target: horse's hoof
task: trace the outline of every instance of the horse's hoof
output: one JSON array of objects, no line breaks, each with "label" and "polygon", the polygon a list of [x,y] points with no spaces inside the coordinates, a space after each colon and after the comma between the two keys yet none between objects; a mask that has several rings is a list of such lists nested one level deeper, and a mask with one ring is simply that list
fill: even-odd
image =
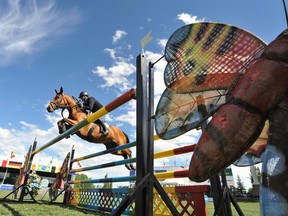
[{"label": "horse's hoof", "polygon": [[109,130],[104,130],[106,131],[101,131],[102,135],[103,136],[107,136],[109,134]]}]

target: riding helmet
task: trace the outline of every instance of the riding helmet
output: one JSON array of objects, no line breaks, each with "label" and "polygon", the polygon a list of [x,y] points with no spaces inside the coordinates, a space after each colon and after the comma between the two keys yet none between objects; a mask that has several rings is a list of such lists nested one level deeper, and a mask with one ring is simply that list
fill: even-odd
[{"label": "riding helmet", "polygon": [[82,91],[79,96],[80,99],[82,96],[87,96],[88,98],[88,93],[84,91]]}]

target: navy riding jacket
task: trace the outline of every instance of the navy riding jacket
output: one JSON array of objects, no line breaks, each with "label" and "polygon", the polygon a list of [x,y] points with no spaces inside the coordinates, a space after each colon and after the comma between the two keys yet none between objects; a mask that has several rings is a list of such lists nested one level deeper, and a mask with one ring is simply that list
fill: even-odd
[{"label": "navy riding jacket", "polygon": [[99,101],[92,97],[89,97],[86,103],[83,103],[83,108],[86,110],[88,110],[94,113],[95,112],[104,106],[99,102]]}]

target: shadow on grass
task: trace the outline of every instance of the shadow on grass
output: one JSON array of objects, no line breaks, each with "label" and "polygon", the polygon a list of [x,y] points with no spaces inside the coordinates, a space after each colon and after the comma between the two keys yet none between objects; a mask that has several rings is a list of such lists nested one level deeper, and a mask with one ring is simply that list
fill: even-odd
[{"label": "shadow on grass", "polygon": [[11,212],[13,216],[20,216],[21,214],[17,211],[16,211],[11,207],[8,205],[6,204],[8,203],[4,203],[2,204],[4,208],[5,208],[10,212]]},{"label": "shadow on grass", "polygon": [[106,215],[110,215],[111,213],[94,210],[91,210],[81,207],[67,205],[60,203],[52,203],[44,201],[43,203],[42,201],[42,204],[55,205],[62,208],[75,211],[80,213],[87,214],[93,214],[97,213],[97,215],[101,215],[102,216]]},{"label": "shadow on grass", "polygon": [[20,205],[25,204],[25,207],[29,207],[29,205],[38,206],[40,208],[44,206],[57,206],[58,208],[62,208],[71,211],[89,215],[94,215],[96,214],[100,216],[106,216],[111,214],[112,213],[89,209],[81,207],[75,206],[66,205],[62,203],[54,203],[56,202],[51,203],[48,201],[37,201],[36,203],[32,201],[33,202],[27,200],[27,201],[20,202],[13,200],[5,200],[5,202],[1,201],[0,204],[10,212],[14,216],[18,216],[22,215],[21,212],[16,211],[13,207],[9,206],[9,204],[16,205]]},{"label": "shadow on grass", "polygon": [[104,215],[102,216],[107,215],[111,215],[111,213],[100,211],[95,210],[91,210],[80,207],[73,206],[69,206],[62,204],[54,204],[62,208],[68,209],[72,209],[71,210],[80,212],[84,214],[91,214]]}]

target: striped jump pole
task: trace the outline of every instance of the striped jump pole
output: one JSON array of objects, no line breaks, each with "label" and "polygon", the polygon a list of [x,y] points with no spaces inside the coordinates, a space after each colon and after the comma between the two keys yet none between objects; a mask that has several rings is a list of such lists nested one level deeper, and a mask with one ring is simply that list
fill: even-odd
[{"label": "striped jump pole", "polygon": [[106,163],[107,164],[103,164],[92,166],[81,168],[76,169],[72,169],[71,168],[70,173],[81,172],[86,171],[99,169],[103,168],[112,167],[116,166],[121,165],[132,163],[135,163],[136,162],[136,158],[132,158],[130,159],[126,159],[118,161]]},{"label": "striped jump pole", "polygon": [[179,178],[188,177],[188,174],[189,170],[179,170],[181,171],[177,171],[163,172],[155,173],[155,175],[158,180],[162,180],[175,178]]},{"label": "striped jump pole", "polygon": [[[117,182],[135,181],[137,176],[123,176],[123,177],[105,178],[100,179],[96,179],[80,180],[68,181],[68,184],[73,184],[90,183],[98,183]],[[175,171],[159,173],[155,173],[155,177],[159,180],[169,179],[174,178],[179,178],[188,177],[188,174],[189,170],[183,170],[179,171]]]},{"label": "striped jump pole", "polygon": [[[128,159],[117,161],[111,162],[104,164],[82,168],[75,169],[71,169],[70,172],[71,173],[87,171],[97,169],[111,167],[130,163],[134,163],[138,160],[135,158],[130,158],[132,159]],[[196,144],[192,144],[194,145],[190,145],[173,149],[155,153],[154,155],[154,159],[156,159],[187,153],[194,151]],[[121,150],[127,148],[133,147],[137,144],[135,140],[134,142],[126,144],[125,145],[106,150],[78,158],[71,160],[72,163],[83,160],[92,158],[117,151],[117,150]],[[155,140],[156,140],[160,138],[156,135],[155,134],[154,139]]]},{"label": "striped jump pole", "polygon": [[[72,169],[71,168],[70,173],[80,172],[98,169],[110,167],[127,164],[130,163],[134,163],[138,160],[135,158],[130,158],[132,159],[127,159],[118,161],[110,162],[109,163],[92,166],[81,168],[76,169]],[[154,155],[154,159],[158,159],[160,158],[172,156],[181,154],[188,153],[194,151],[196,144],[192,144],[194,145],[190,145],[173,149],[155,153]],[[97,156],[104,155],[99,153],[102,153],[100,152],[97,153],[82,157],[72,160],[72,162],[74,162],[89,158],[96,155]],[[121,149],[125,149],[128,145],[130,147],[131,145],[134,146],[136,145],[136,142],[132,142],[132,143],[121,146]],[[155,135],[154,138],[156,137],[157,138],[159,136]],[[112,152],[116,150],[117,147],[112,151]],[[107,152],[106,149],[105,152]]]},{"label": "striped jump pole", "polygon": [[84,160],[100,156],[111,153],[121,150],[132,147],[136,146],[136,141],[134,142],[128,143],[124,145],[111,148],[95,153],[88,155],[76,158],[70,161],[73,163],[75,162]]},{"label": "striped jump pole", "polygon": [[154,159],[158,159],[160,158],[172,156],[186,153],[193,152],[196,146],[196,144],[194,144],[186,146],[173,149],[159,152],[155,153],[154,154]]},{"label": "striped jump pole", "polygon": [[117,108],[124,104],[132,99],[136,99],[136,89],[132,89],[130,90],[114,100],[107,105],[102,107],[102,108],[95,112],[91,115],[63,133],[58,136],[43,146],[36,150],[32,152],[32,155],[34,155],[54,144],[58,142],[64,138],[74,133],[83,127],[93,122],[98,119]]},{"label": "striped jump pole", "polygon": [[[134,142],[128,143],[124,145],[115,147],[114,148],[110,148],[99,152],[84,156],[76,158],[70,161],[73,163],[75,162],[84,160],[100,156],[111,153],[128,148],[133,147],[137,145],[137,143],[135,140]],[[159,138],[158,135],[155,135],[154,138],[155,141],[160,139]]]},{"label": "striped jump pole", "polygon": [[95,179],[81,180],[68,181],[68,184],[73,184],[90,183],[100,183],[115,182],[119,182],[134,181],[136,180],[136,176],[124,176],[122,177],[106,178],[99,179]]}]

